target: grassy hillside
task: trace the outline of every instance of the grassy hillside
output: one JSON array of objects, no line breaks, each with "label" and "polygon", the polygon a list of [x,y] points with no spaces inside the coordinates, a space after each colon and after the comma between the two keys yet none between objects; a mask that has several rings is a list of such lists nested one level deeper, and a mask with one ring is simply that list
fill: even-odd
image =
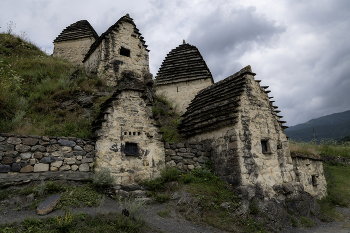
[{"label": "grassy hillside", "polygon": [[330,115],[314,119],[311,120],[305,123],[296,125],[286,129],[286,133],[291,139],[296,140],[300,140],[306,142],[313,140],[314,136],[313,132],[315,131],[315,135],[317,140],[319,141],[323,139],[331,139],[339,141],[344,137],[350,134],[350,111],[344,111],[346,112],[332,114]]},{"label": "grassy hillside", "polygon": [[[91,132],[90,123],[94,115],[99,109],[99,104],[107,97],[99,97],[94,100],[94,104],[87,110],[86,106],[80,106],[76,104],[69,109],[61,104],[65,101],[72,101],[80,95],[92,95],[99,91],[106,91],[106,88],[102,81],[95,77],[87,77],[82,69],[71,64],[64,60],[47,55],[36,46],[18,36],[7,33],[0,33],[0,132],[23,134],[45,135],[56,136],[71,136],[83,138],[87,138],[91,137]],[[90,115],[86,117],[86,111],[90,111]]]}]

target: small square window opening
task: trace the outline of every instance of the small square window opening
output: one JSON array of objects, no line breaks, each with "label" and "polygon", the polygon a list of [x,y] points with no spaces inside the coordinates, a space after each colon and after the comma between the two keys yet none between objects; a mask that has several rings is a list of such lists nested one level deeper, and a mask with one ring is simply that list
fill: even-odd
[{"label": "small square window opening", "polygon": [[125,48],[121,47],[120,51],[120,55],[121,55],[125,56],[130,57],[130,50]]},{"label": "small square window opening", "polygon": [[124,153],[127,155],[138,155],[138,150],[137,143],[128,143],[128,141],[125,145]]},{"label": "small square window opening", "polygon": [[266,140],[262,140],[261,143],[262,149],[262,153],[264,153],[268,152],[267,141]]}]

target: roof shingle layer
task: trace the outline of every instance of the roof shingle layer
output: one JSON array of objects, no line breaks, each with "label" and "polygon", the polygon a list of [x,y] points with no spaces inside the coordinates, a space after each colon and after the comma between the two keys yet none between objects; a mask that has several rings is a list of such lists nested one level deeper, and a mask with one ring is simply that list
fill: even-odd
[{"label": "roof shingle layer", "polygon": [[54,41],[54,42],[58,42],[71,40],[84,38],[89,37],[93,37],[98,40],[98,35],[94,29],[87,20],[81,20],[74,23],[64,29],[57,37]]},{"label": "roof shingle layer", "polygon": [[199,79],[205,79],[209,78],[213,79],[210,71],[203,58],[200,53],[196,47],[188,44],[182,44],[171,51],[164,60],[160,68],[156,77],[157,85],[161,85],[174,83],[187,81],[191,81]]}]

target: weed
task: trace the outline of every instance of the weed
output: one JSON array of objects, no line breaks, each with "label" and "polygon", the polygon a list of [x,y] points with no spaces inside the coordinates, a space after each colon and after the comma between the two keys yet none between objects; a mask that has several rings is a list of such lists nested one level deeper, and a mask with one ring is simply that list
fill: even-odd
[{"label": "weed", "polygon": [[60,232],[64,232],[62,233],[69,232],[70,229],[73,221],[73,217],[70,212],[71,211],[66,211],[64,215],[62,216],[57,216],[57,222],[56,229]]},{"label": "weed", "polygon": [[299,223],[294,217],[290,216],[291,224],[293,227],[298,227],[299,225]]},{"label": "weed", "polygon": [[28,195],[34,193],[34,187],[28,187],[20,191],[20,194],[23,195]]},{"label": "weed", "polygon": [[92,178],[93,184],[98,187],[105,187],[112,186],[114,182],[114,178],[111,174],[111,173],[110,169],[102,167],[99,171],[100,172],[95,173]]},{"label": "weed", "polygon": [[162,210],[164,211],[159,211],[157,214],[161,217],[165,218],[166,217],[170,217],[171,215],[169,210]]},{"label": "weed", "polygon": [[156,198],[155,196],[156,201],[163,203],[169,201],[170,199],[170,195],[166,194],[156,194]]},{"label": "weed", "polygon": [[250,215],[251,214],[253,214],[254,215],[259,213],[259,208],[256,202],[254,201],[252,201],[249,206]]},{"label": "weed", "polygon": [[314,222],[305,217],[301,216],[300,219],[302,225],[308,227],[315,227],[316,225]]},{"label": "weed", "polygon": [[47,188],[43,179],[42,179],[40,183],[34,190],[35,194],[39,196],[43,196],[45,193],[47,189]]}]

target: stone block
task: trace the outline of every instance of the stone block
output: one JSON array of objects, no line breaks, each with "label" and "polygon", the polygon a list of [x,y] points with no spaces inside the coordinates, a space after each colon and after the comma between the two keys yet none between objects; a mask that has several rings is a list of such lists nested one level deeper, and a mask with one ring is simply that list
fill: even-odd
[{"label": "stone block", "polygon": [[65,166],[61,166],[59,169],[59,171],[66,171],[71,169],[70,165],[63,165]]},{"label": "stone block", "polygon": [[36,151],[42,152],[46,152],[46,147],[41,145],[36,145],[35,147],[34,145],[31,149],[31,152],[38,152]]},{"label": "stone block", "polygon": [[7,139],[5,138],[0,136],[0,142],[5,141]]},{"label": "stone block", "polygon": [[182,153],[186,153],[187,152],[186,148],[180,148],[178,151]]},{"label": "stone block", "polygon": [[59,151],[60,150],[60,146],[56,144],[52,145],[51,145],[46,148],[46,151],[49,152]]},{"label": "stone block", "polygon": [[72,147],[76,146],[76,143],[73,141],[60,139],[59,141],[58,139],[58,143],[62,146],[67,146]]},{"label": "stone block", "polygon": [[76,165],[72,165],[71,168],[72,171],[76,171],[79,167]]},{"label": "stone block", "polygon": [[177,143],[176,146],[178,148],[184,148],[185,147],[184,143]]},{"label": "stone block", "polygon": [[37,163],[39,164],[35,164],[34,167],[34,172],[45,172],[49,170],[49,164]]},{"label": "stone block", "polygon": [[58,161],[51,163],[51,167],[57,167],[57,168],[61,166],[63,163],[63,161]]},{"label": "stone block", "polygon": [[50,139],[48,136],[42,136],[42,140],[47,142],[51,140]]},{"label": "stone block", "polygon": [[85,163],[86,164],[81,164],[79,167],[79,171],[84,172],[86,172],[90,170],[90,169],[89,165]]},{"label": "stone block", "polygon": [[50,170],[51,171],[58,171],[59,168],[57,167],[52,167],[51,165]]},{"label": "stone block", "polygon": [[195,157],[195,154],[191,153],[178,153],[178,156],[181,156],[185,158],[191,158]]},{"label": "stone block", "polygon": [[233,141],[235,142],[231,142],[228,144],[228,148],[229,150],[233,149],[237,149],[238,147],[238,141]]},{"label": "stone block", "polygon": [[74,158],[66,158],[65,161],[68,165],[71,165],[76,163],[76,159]]},{"label": "stone block", "polygon": [[149,161],[148,160],[144,160],[143,162],[143,166],[149,166]]},{"label": "stone block", "polygon": [[204,156],[202,156],[198,158],[198,162],[200,163],[204,163],[209,160],[209,158]]},{"label": "stone block", "polygon": [[92,163],[93,162],[93,158],[84,158],[84,160],[83,158],[81,162],[84,163]]},{"label": "stone block", "polygon": [[187,166],[189,170],[193,170],[194,169],[194,165],[189,165]]},{"label": "stone block", "polygon": [[29,163],[31,164],[29,165],[35,165],[36,163],[36,159],[30,159]]},{"label": "stone block", "polygon": [[186,165],[194,165],[195,163],[193,160],[189,159],[183,159],[183,163]]},{"label": "stone block", "polygon": [[77,156],[76,159],[80,161],[80,159],[81,161],[83,157],[81,156]]},{"label": "stone block", "polygon": [[170,149],[170,147],[169,143],[165,143],[164,146],[165,149]]},{"label": "stone block", "polygon": [[32,153],[28,152],[29,153],[21,153],[20,156],[23,160],[30,159],[32,157]]},{"label": "stone block", "polygon": [[57,157],[62,157],[63,155],[64,154],[60,151],[55,151],[51,153],[52,156]]},{"label": "stone block", "polygon": [[72,148],[70,147],[65,146],[61,147],[61,149],[63,153],[68,153],[72,151]]},{"label": "stone block", "polygon": [[31,147],[26,145],[20,144],[21,145],[16,145],[16,150],[22,153],[30,151]]},{"label": "stone block", "polygon": [[9,137],[7,140],[7,143],[14,145],[18,145],[21,144],[21,139],[13,137]]},{"label": "stone block", "polygon": [[170,156],[166,156],[165,161],[167,162],[171,160],[171,157]]},{"label": "stone block", "polygon": [[166,149],[168,150],[165,150],[165,154],[168,155],[172,156],[176,155],[175,151],[170,149]]},{"label": "stone block", "polygon": [[34,158],[39,159],[41,159],[43,157],[43,153],[41,152],[35,152],[34,154]]},{"label": "stone block", "polygon": [[21,170],[21,166],[20,163],[13,163],[11,167],[11,171],[14,172],[19,172]]},{"label": "stone block", "polygon": [[23,173],[27,173],[35,171],[34,170],[33,166],[29,165],[26,166],[22,168],[21,168],[20,172]]},{"label": "stone block", "polygon": [[175,167],[176,165],[176,163],[172,160],[168,162],[167,161],[166,166],[172,167]]},{"label": "stone block", "polygon": [[94,151],[87,153],[86,156],[87,158],[91,158],[95,157],[96,152]]},{"label": "stone block", "polygon": [[0,173],[6,173],[11,171],[11,166],[10,165],[6,165],[0,164]]},{"label": "stone block", "polygon": [[15,160],[11,157],[4,157],[2,160],[2,164],[12,164],[14,161]]},{"label": "stone block", "polygon": [[84,148],[84,149],[86,152],[90,152],[94,150],[94,146],[89,145],[85,145]]},{"label": "stone block", "polygon": [[78,160],[77,160],[75,164],[79,165],[83,163],[82,162]]},{"label": "stone block", "polygon": [[176,143],[169,143],[171,149],[176,149]]},{"label": "stone block", "polygon": [[146,197],[146,191],[140,190],[134,190],[136,191],[131,191],[129,194],[134,197]]},{"label": "stone block", "polygon": [[56,144],[57,142],[57,140],[55,139],[51,139],[50,142],[50,144]]},{"label": "stone block", "polygon": [[74,151],[82,151],[83,150],[80,146],[76,146],[72,149],[74,149]]},{"label": "stone block", "polygon": [[211,145],[209,144],[204,144],[203,147],[203,151],[207,151],[207,152],[211,151]]},{"label": "stone block", "polygon": [[86,155],[86,152],[84,151],[73,151],[73,155],[76,156],[82,156]]},{"label": "stone block", "polygon": [[24,167],[28,165],[27,161],[20,161],[21,168],[22,167]]},{"label": "stone block", "polygon": [[4,152],[3,155],[6,156],[11,157],[15,157],[19,154],[18,153],[17,151],[6,151],[8,152]]},{"label": "stone block", "polygon": [[38,204],[37,210],[37,214],[40,215],[44,215],[50,213],[56,205],[60,199],[60,195],[59,194],[55,194],[55,195],[49,197],[42,202]]},{"label": "stone block", "polygon": [[14,147],[15,149],[14,145],[9,144],[5,143],[7,144],[0,144],[0,151],[14,151]]},{"label": "stone block", "polygon": [[26,138],[22,139],[22,144],[32,146],[36,145],[39,141],[38,139],[32,138]]},{"label": "stone block", "polygon": [[203,152],[199,151],[196,153],[196,157],[197,155],[198,157],[203,155]]},{"label": "stone block", "polygon": [[48,164],[52,163],[56,161],[55,157],[51,156],[47,157],[45,157],[40,160],[40,163]]},{"label": "stone block", "polygon": [[172,156],[171,159],[174,160],[181,160],[184,159],[180,156]]}]

